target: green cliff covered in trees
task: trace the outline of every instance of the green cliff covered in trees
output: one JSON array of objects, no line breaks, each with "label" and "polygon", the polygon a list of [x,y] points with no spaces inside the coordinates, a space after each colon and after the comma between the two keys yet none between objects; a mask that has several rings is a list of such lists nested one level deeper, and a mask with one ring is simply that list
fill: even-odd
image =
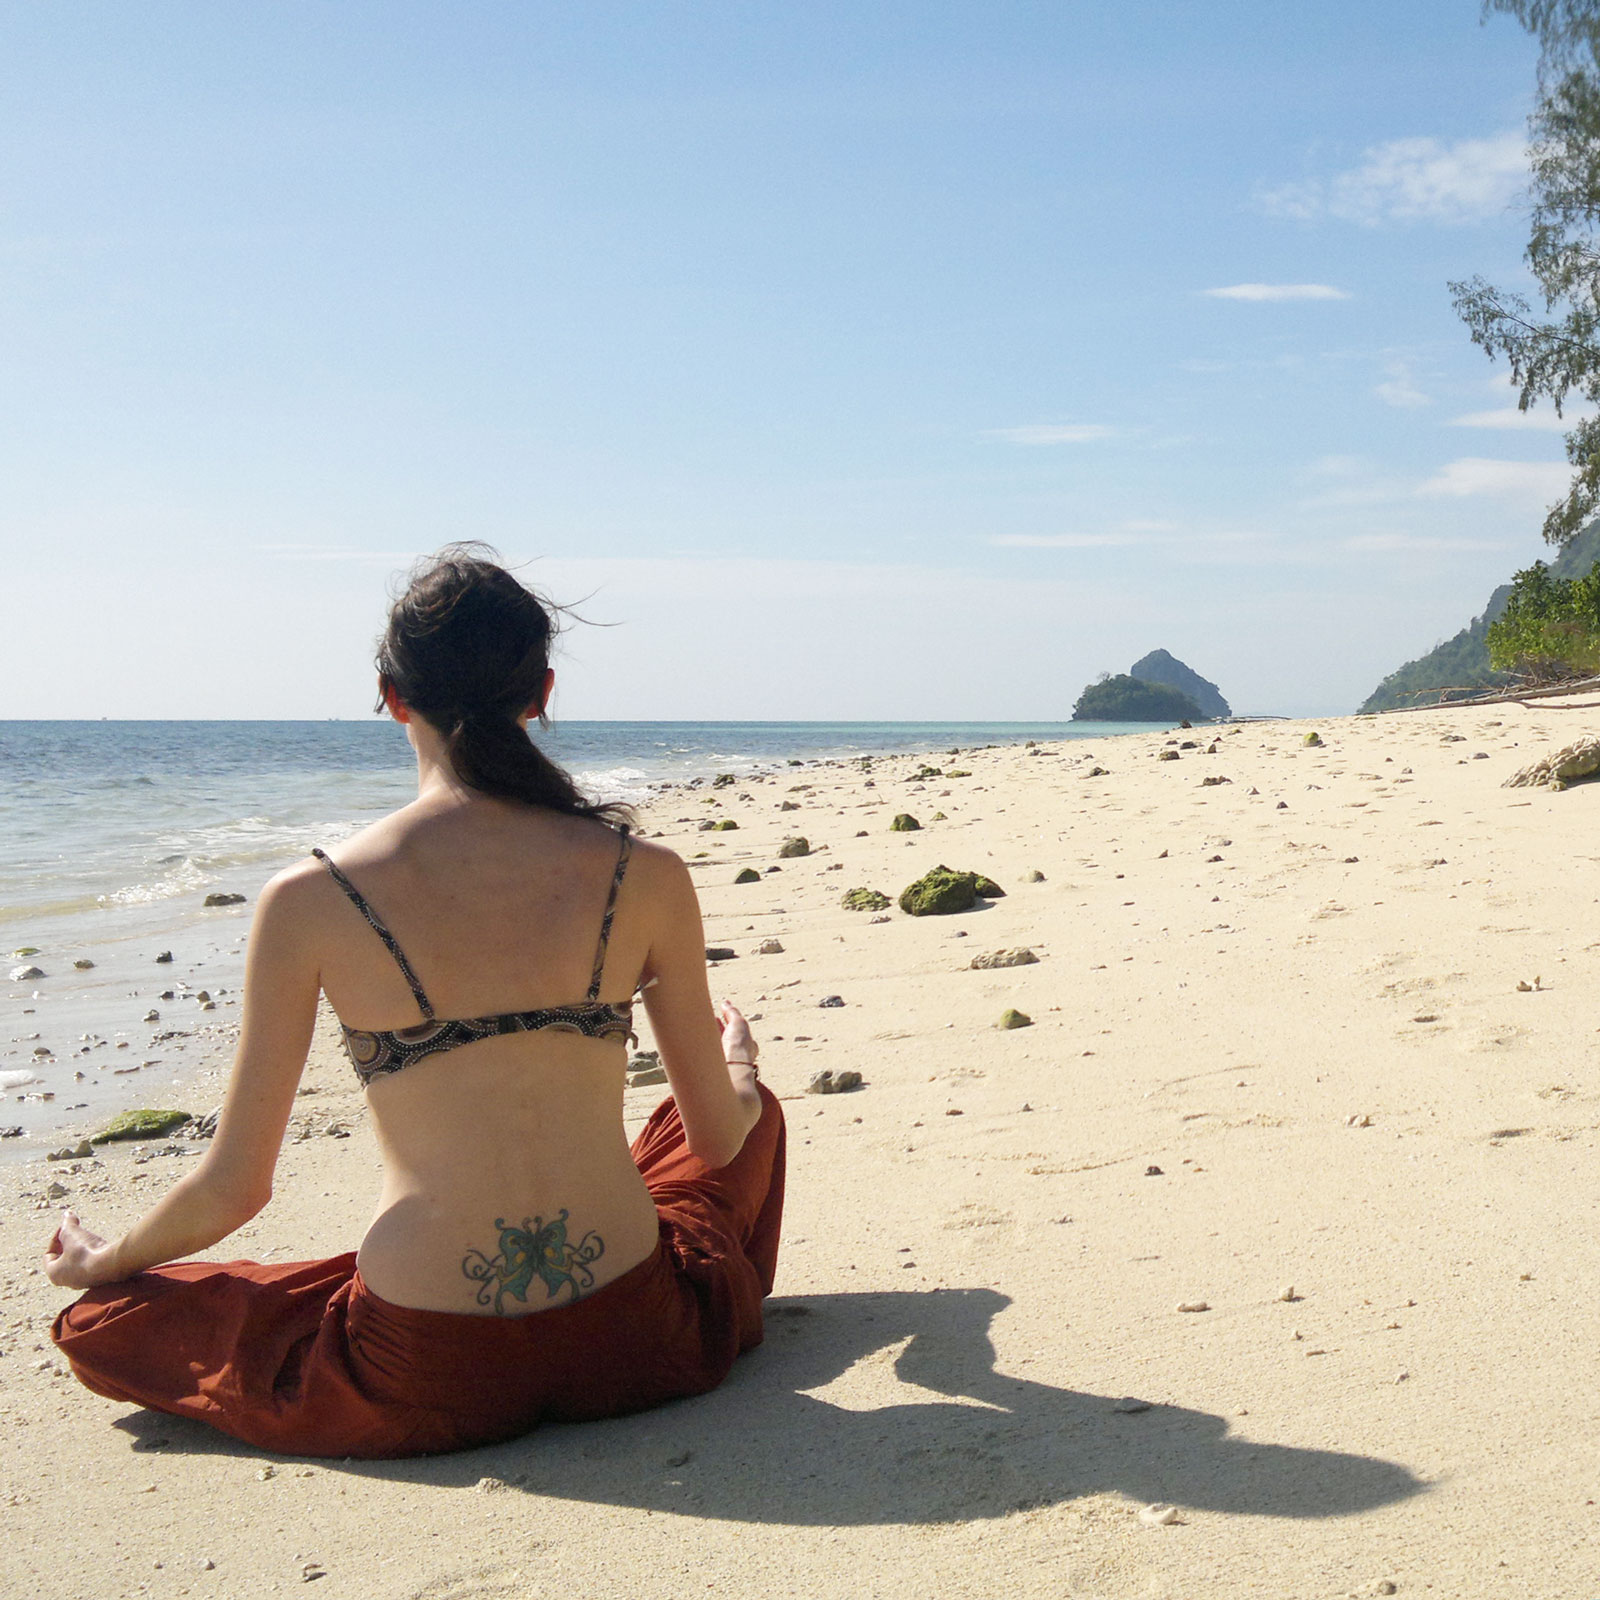
[{"label": "green cliff covered in trees", "polygon": [[[1509,582],[1494,590],[1483,613],[1453,637],[1387,676],[1359,708],[1364,713],[1457,698],[1490,691],[1513,681],[1509,675],[1495,671],[1490,661],[1487,640],[1488,628],[1502,616],[1513,590]],[[1550,575],[1561,580],[1585,577],[1600,561],[1600,520],[1586,526],[1550,563]]]},{"label": "green cliff covered in trees", "polygon": [[1126,673],[1104,678],[1086,687],[1073,709],[1072,721],[1153,722],[1173,724],[1186,720],[1193,722],[1206,720],[1203,712],[1190,696],[1169,685],[1147,682]]}]

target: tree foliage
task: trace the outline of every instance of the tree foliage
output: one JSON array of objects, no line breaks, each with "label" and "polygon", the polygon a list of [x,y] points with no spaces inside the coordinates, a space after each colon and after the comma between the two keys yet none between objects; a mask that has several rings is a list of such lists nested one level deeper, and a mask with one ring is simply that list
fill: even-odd
[{"label": "tree foliage", "polygon": [[1546,86],[1555,74],[1589,62],[1600,61],[1600,6],[1593,0],[1484,0],[1483,11],[1485,16],[1498,13],[1512,16],[1539,39],[1541,48],[1540,73],[1541,88]]},{"label": "tree foliage", "polygon": [[1125,674],[1101,678],[1086,688],[1073,709],[1072,720],[1178,723],[1183,720],[1194,722],[1207,720],[1200,708],[1190,696],[1169,685],[1148,682]]},{"label": "tree foliage", "polygon": [[[1491,663],[1487,642],[1488,628],[1500,619],[1514,594],[1514,584],[1509,582],[1494,589],[1482,613],[1455,636],[1389,674],[1361,707],[1364,713],[1421,703],[1426,699],[1445,700],[1462,698],[1476,691],[1514,685],[1517,676],[1496,671]],[[1600,566],[1600,521],[1592,522],[1556,556],[1548,570],[1552,580],[1582,579]]]},{"label": "tree foliage", "polygon": [[1494,668],[1537,679],[1557,679],[1600,671],[1600,567],[1578,579],[1559,579],[1542,560],[1516,574],[1510,598],[1500,617],[1487,630],[1488,653]]},{"label": "tree foliage", "polygon": [[[1530,238],[1523,257],[1539,287],[1544,309],[1538,312],[1525,296],[1496,288],[1480,277],[1450,284],[1454,302],[1473,339],[1491,357],[1508,361],[1522,411],[1543,398],[1561,415],[1574,396],[1600,406],[1600,0],[1485,0],[1484,11],[1511,14],[1539,38],[1541,46],[1539,98],[1530,119]],[[1551,544],[1567,544],[1600,506],[1600,420],[1578,420],[1566,436],[1566,454],[1577,470],[1568,493],[1546,516],[1543,535]]]}]

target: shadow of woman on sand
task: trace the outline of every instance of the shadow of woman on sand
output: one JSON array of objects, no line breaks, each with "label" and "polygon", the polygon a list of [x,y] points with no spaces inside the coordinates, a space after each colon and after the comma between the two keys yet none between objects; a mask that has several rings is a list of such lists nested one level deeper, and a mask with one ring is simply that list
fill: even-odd
[{"label": "shadow of woman on sand", "polygon": [[[1354,1514],[1420,1493],[1427,1485],[1399,1464],[1369,1457],[1232,1439],[1222,1416],[1163,1404],[1131,1415],[1116,1411],[1115,1400],[998,1374],[988,1326],[1010,1300],[989,1289],[924,1292],[851,1293],[769,1301],[766,1345],[741,1360],[725,1385],[708,1395],[616,1421],[544,1428],[515,1441],[449,1456],[393,1461],[323,1462],[328,1469],[390,1480],[466,1487],[488,1476],[525,1493],[741,1522],[834,1526],[980,1520],[1104,1492],[1216,1511],[1303,1518]],[[920,1397],[872,1409],[849,1409],[811,1394],[874,1356]],[[255,1454],[200,1424],[139,1412],[117,1424],[137,1436],[135,1448]],[[864,1386],[877,1393],[886,1380],[875,1376]]]}]

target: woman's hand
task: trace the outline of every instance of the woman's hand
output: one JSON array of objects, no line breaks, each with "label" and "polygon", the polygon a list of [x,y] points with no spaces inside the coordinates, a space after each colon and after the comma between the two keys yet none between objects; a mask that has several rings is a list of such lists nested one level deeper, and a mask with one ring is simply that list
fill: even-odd
[{"label": "woman's hand", "polygon": [[83,1227],[76,1213],[68,1209],[63,1212],[61,1221],[46,1250],[45,1271],[51,1282],[61,1288],[88,1289],[117,1280],[120,1275],[114,1263],[114,1247],[103,1238]]},{"label": "woman's hand", "polygon": [[721,1035],[724,1058],[731,1065],[743,1065],[754,1067],[760,1049],[752,1034],[747,1019],[732,1003],[725,1000],[718,1004],[716,1019]]}]

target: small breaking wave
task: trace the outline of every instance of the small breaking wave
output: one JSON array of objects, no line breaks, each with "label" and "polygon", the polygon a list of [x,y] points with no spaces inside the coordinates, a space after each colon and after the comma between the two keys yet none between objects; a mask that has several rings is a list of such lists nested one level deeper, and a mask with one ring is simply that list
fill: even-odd
[{"label": "small breaking wave", "polygon": [[601,801],[620,801],[631,804],[641,802],[649,797],[651,790],[649,775],[638,767],[618,766],[604,769],[586,769],[575,772],[572,777],[583,792]]},{"label": "small breaking wave", "polygon": [[128,885],[97,897],[97,903],[103,906],[128,906],[145,905],[176,898],[202,888],[210,880],[190,858],[183,857],[166,875],[152,882]]}]

